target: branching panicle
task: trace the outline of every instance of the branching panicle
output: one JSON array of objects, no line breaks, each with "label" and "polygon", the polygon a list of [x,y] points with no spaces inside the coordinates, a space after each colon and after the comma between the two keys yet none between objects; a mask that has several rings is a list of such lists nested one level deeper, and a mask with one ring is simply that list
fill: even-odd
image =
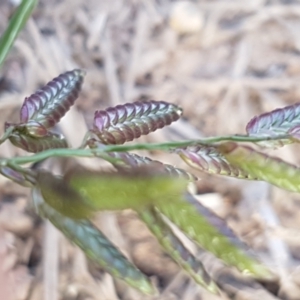
[{"label": "branching panicle", "polygon": [[[84,72],[78,69],[62,74],[25,100],[20,112],[20,124],[5,123],[5,133],[0,138],[0,144],[9,139],[16,146],[34,154],[30,156],[0,159],[0,173],[21,185],[32,188],[33,192],[33,200],[39,215],[49,220],[73,242],[79,246],[89,258],[115,277],[122,279],[132,286],[147,294],[152,294],[156,292],[145,275],[132,265],[88,219],[98,211],[131,209],[136,211],[172,258],[199,284],[212,292],[217,293],[218,289],[200,261],[187,250],[171,228],[167,218],[177,226],[200,247],[210,252],[227,264],[256,277],[266,279],[275,278],[268,269],[260,264],[249,252],[247,248],[221,218],[200,203],[191,195],[187,193],[188,182],[198,180],[195,176],[183,170],[167,164],[134,154],[128,152],[132,150],[162,150],[176,153],[190,166],[207,173],[234,177],[242,179],[263,180],[288,190],[300,193],[300,169],[281,160],[259,152],[250,147],[241,146],[240,143],[263,143],[267,146],[282,145],[300,140],[300,103],[254,117],[247,125],[247,135],[231,135],[157,144],[143,144],[121,145],[126,142],[133,140],[170,124],[181,117],[182,111],[178,106],[162,101],[148,101],[123,104],[100,111],[95,112],[93,127],[86,134],[79,148],[75,149],[69,148],[64,137],[49,131],[61,119],[74,103],[77,97],[83,81]],[[24,168],[24,164],[40,162],[50,157],[87,157],[106,160],[114,166],[115,170],[109,172],[96,170],[92,171],[76,165],[60,176],[40,170],[37,166]]]},{"label": "branching panicle", "polygon": [[106,109],[102,111],[96,111],[94,118],[94,131],[103,144],[122,144],[127,141],[131,141],[143,135],[146,135],[158,129],[168,125],[179,119],[183,111],[176,105],[161,101],[146,101],[142,102],[129,103]]}]

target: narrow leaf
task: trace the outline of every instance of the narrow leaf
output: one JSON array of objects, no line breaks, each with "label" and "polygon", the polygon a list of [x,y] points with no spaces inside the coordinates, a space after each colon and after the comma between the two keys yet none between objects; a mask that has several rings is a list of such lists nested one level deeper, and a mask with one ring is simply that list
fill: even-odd
[{"label": "narrow leaf", "polygon": [[95,210],[119,210],[131,208],[137,210],[142,208],[148,205],[163,201],[170,201],[176,196],[185,192],[188,180],[180,178],[175,178],[164,173],[163,168],[148,166],[140,167],[132,168],[126,171],[120,171],[117,173],[96,172],[83,170],[73,169],[66,174],[65,179],[69,186],[82,195]]},{"label": "narrow leaf", "polygon": [[146,135],[158,129],[168,125],[179,119],[182,113],[182,109],[177,106],[176,105],[161,101],[147,101],[141,102],[129,103],[110,108],[103,111],[96,111],[94,118],[94,132],[103,144],[122,144],[127,141],[131,141],[143,135]]},{"label": "narrow leaf", "polygon": [[61,135],[48,132],[46,136],[42,137],[33,137],[29,135],[27,135],[21,132],[20,131],[19,133],[17,128],[9,137],[10,142],[17,147],[18,147],[29,152],[35,153],[43,151],[49,149],[64,148],[68,148],[68,145],[64,137]]},{"label": "narrow leaf", "polygon": [[0,38],[0,67],[1,67],[13,44],[19,33],[24,26],[27,20],[31,14],[37,4],[38,0],[23,0],[20,4],[15,12],[12,17],[7,28]]},{"label": "narrow leaf", "polygon": [[234,143],[226,143],[222,145],[218,148],[222,151],[227,160],[232,164],[239,167],[258,179],[258,180],[262,180],[284,189],[295,192],[300,192],[300,169],[297,167],[282,160],[278,158],[272,157],[257,151],[252,148],[244,146],[240,146]]},{"label": "narrow leaf", "polygon": [[[273,110],[273,111],[262,114],[251,119],[246,128],[247,133],[252,136],[264,137],[275,136],[279,135],[288,134],[291,128],[295,127],[300,125],[300,103],[299,103],[282,108]],[[261,142],[258,144],[268,147],[276,147],[282,146],[286,144],[294,142],[293,139],[285,139],[287,140],[271,141]]]},{"label": "narrow leaf", "polygon": [[176,262],[199,284],[209,291],[216,294],[218,293],[218,288],[210,277],[202,263],[187,249],[164,220],[160,213],[154,208],[150,209],[145,209],[139,212],[140,217],[146,224],[150,230],[155,236],[158,240],[162,246],[173,259]]},{"label": "narrow leaf", "polygon": [[51,128],[61,119],[74,103],[77,98],[82,85],[83,79],[85,73],[82,70],[77,69],[64,73],[55,78],[44,87],[25,99],[20,112],[20,119],[22,123],[26,123],[30,120],[33,120],[47,128]]},{"label": "narrow leaf", "polygon": [[222,175],[234,177],[244,179],[256,179],[252,176],[246,172],[242,169],[237,167],[230,164],[222,154],[218,151],[217,146],[198,145],[196,146],[190,146],[186,148],[178,149],[177,148],[175,152],[189,165],[194,168],[207,173],[212,174]]},{"label": "narrow leaf", "polygon": [[196,208],[187,201],[183,199],[178,201],[174,201],[171,203],[164,202],[157,205],[158,209],[184,232],[187,236],[193,240],[202,248],[212,253],[229,265],[237,267],[240,270],[259,278],[269,279],[273,276],[267,269],[253,258],[245,253],[245,252],[230,242],[228,238],[219,232],[215,227],[210,224],[207,219],[198,212]]},{"label": "narrow leaf", "polygon": [[136,268],[91,222],[87,220],[74,220],[66,217],[52,208],[44,202],[39,190],[35,188],[32,193],[33,201],[39,215],[50,220],[67,238],[83,250],[87,257],[114,277],[124,280],[128,284],[142,292],[151,295],[156,294],[156,291],[151,284],[147,277]]}]

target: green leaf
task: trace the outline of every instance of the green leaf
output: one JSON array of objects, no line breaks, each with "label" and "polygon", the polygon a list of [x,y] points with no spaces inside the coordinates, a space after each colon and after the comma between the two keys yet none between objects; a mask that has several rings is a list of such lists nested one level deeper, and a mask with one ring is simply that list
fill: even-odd
[{"label": "green leaf", "polygon": [[32,192],[33,201],[37,211],[41,216],[50,220],[67,238],[78,246],[83,250],[87,257],[114,277],[121,279],[131,286],[146,294],[153,295],[157,293],[146,276],[137,269],[93,224],[87,220],[74,220],[66,217],[55,210],[45,203],[39,190],[35,188]]},{"label": "green leaf", "polygon": [[230,163],[241,168],[256,178],[270,183],[281,188],[294,192],[300,193],[300,169],[297,167],[282,160],[278,158],[272,157],[260,152],[259,152],[252,148],[244,146],[241,146],[235,143],[225,143],[221,145],[220,144],[219,149]]},{"label": "green leaf", "polygon": [[1,67],[13,44],[19,33],[24,26],[27,20],[31,14],[38,2],[38,0],[23,0],[19,6],[11,19],[7,28],[3,34],[0,39],[0,67]]},{"label": "green leaf", "polygon": [[185,200],[184,199],[176,201],[172,201],[172,203],[159,203],[158,209],[183,231],[187,236],[193,240],[202,248],[210,252],[222,260],[230,266],[234,266],[245,273],[252,275],[258,278],[271,279],[272,275],[266,267],[262,265],[253,258],[245,253],[245,252],[231,243],[227,237],[222,234],[213,226],[209,222],[204,216],[200,215],[196,208]]},{"label": "green leaf", "polygon": [[139,212],[140,217],[145,223],[151,231],[168,254],[172,257],[174,261],[178,263],[196,282],[209,291],[215,294],[219,293],[218,292],[218,288],[214,282],[210,277],[202,263],[187,249],[165,221],[159,212],[154,208],[148,208],[150,209],[145,209]]},{"label": "green leaf", "polygon": [[182,178],[175,178],[164,173],[163,166],[161,170],[157,166],[154,168],[150,166],[132,168],[127,171],[115,173],[96,172],[74,169],[69,172],[65,177],[65,181],[76,191],[87,200],[90,205],[96,210],[119,210],[131,208],[137,210],[150,204],[154,205],[159,202],[170,201],[175,197],[185,192],[188,181]]}]

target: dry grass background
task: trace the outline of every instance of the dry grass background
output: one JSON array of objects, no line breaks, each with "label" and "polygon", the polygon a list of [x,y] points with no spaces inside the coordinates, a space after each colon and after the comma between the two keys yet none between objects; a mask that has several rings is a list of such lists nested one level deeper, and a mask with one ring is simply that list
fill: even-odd
[{"label": "dry grass background", "polygon": [[[62,121],[60,127],[72,145],[78,146],[92,119],[94,110],[122,103],[146,99],[163,100],[179,104],[184,110],[184,120],[167,129],[142,139],[151,142],[222,134],[244,133],[246,123],[253,115],[299,101],[300,95],[300,2],[296,0],[207,0],[191,1],[185,4],[169,0],[42,0],[20,36],[0,73],[0,114],[2,123],[17,120],[19,107],[25,97],[60,73],[76,67],[84,68],[88,72],[77,106]],[[161,295],[155,299],[213,300],[222,299],[254,300],[259,299],[300,299],[300,217],[299,196],[282,191],[263,183],[256,183],[199,175],[203,178],[196,186],[195,191],[200,201],[228,220],[232,227],[257,253],[262,261],[273,269],[280,281],[266,288],[259,284],[228,275],[231,271],[206,253],[199,253],[209,270],[222,285],[225,292],[219,297],[210,295],[187,278],[159,247],[155,240],[132,212],[102,213],[95,222],[153,281],[160,289]],[[49,224],[40,220],[29,205],[28,191],[0,177],[0,300],[80,300],[153,299],[142,295],[86,262],[84,255]],[[0,34],[4,29],[17,1],[0,0]],[[299,164],[298,146],[285,148],[275,154]],[[185,166],[175,157],[156,152],[147,154],[180,167]],[[1,156],[13,156],[23,154],[8,143],[0,147]]]}]

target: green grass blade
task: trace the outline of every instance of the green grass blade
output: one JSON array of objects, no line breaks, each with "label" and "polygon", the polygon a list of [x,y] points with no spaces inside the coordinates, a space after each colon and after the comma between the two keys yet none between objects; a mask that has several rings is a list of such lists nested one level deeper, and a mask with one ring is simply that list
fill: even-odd
[{"label": "green grass blade", "polygon": [[27,20],[31,14],[38,2],[38,0],[23,0],[17,9],[9,22],[9,24],[7,28],[3,34],[0,39],[0,68],[10,50],[16,38],[21,30],[24,26]]},{"label": "green grass blade", "polygon": [[114,277],[124,280],[126,283],[144,293],[151,295],[156,294],[156,291],[151,284],[146,276],[141,272],[115,247],[91,222],[86,219],[80,220],[81,221],[71,219],[64,216],[45,203],[38,189],[34,189],[32,193],[33,201],[39,215],[50,220],[60,231],[64,233],[67,238],[81,248],[87,256],[90,259],[104,269]]},{"label": "green grass blade", "polygon": [[230,266],[234,266],[243,272],[259,278],[269,279],[273,277],[269,270],[239,248],[231,243],[229,239],[218,231],[214,226],[210,224],[208,220],[198,212],[196,208],[184,199],[183,199],[179,201],[174,201],[171,203],[160,203],[158,209],[184,232],[187,236],[193,240],[202,248],[210,252]]},{"label": "green grass blade", "polygon": [[158,240],[167,253],[172,257],[174,261],[184,269],[196,282],[209,291],[215,294],[219,293],[218,292],[218,288],[209,275],[206,271],[203,265],[193,254],[189,252],[167,224],[159,212],[155,208],[151,208],[139,212],[140,217],[145,223],[153,234]]}]

